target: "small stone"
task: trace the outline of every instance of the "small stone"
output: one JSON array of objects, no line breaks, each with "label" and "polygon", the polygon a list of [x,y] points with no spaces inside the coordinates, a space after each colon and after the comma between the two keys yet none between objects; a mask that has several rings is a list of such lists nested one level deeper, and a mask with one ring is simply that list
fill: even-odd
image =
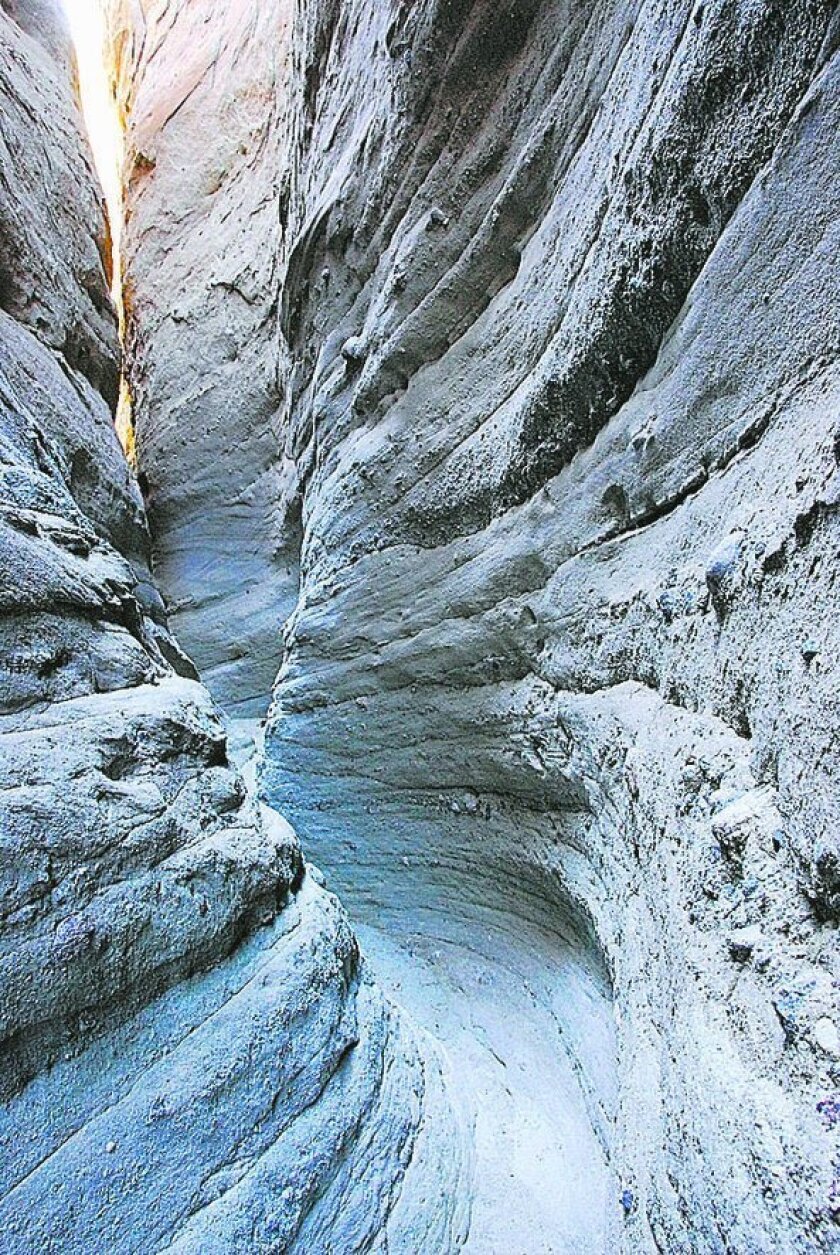
[{"label": "small stone", "polygon": [[716,612],[720,618],[731,603],[736,589],[742,545],[742,537],[738,534],[732,534],[713,551],[706,566],[705,579]]},{"label": "small stone", "polygon": [[798,986],[781,988],[773,997],[773,1005],[785,1033],[786,1039],[790,1042],[798,1040],[807,1030],[807,1001],[813,990],[813,982],[805,981]]},{"label": "small stone", "polygon": [[666,623],[671,624],[679,612],[679,600],[677,595],[671,590],[665,590],[657,597],[657,606]]},{"label": "small stone", "polygon": [[429,214],[426,223],[426,230],[429,231],[437,229],[445,229],[449,224],[449,219],[439,207],[433,207]]},{"label": "small stone", "polygon": [[349,366],[358,366],[362,364],[366,358],[368,353],[367,345],[364,339],[360,336],[350,336],[341,346],[341,355],[345,361]]},{"label": "small stone", "polygon": [[760,945],[762,938],[761,929],[757,926],[749,926],[738,930],[731,934],[728,940],[729,953],[733,960],[740,963],[746,963],[751,959],[756,948]]},{"label": "small stone", "polygon": [[117,1147],[115,1141],[109,1141],[105,1147],[106,1153],[111,1154],[115,1152]]},{"label": "small stone", "polygon": [[835,1057],[840,1057],[840,1032],[833,1020],[825,1015],[817,1021],[814,1028],[814,1039],[824,1052]]},{"label": "small stone", "polygon": [[818,655],[820,651],[818,645],[812,640],[807,640],[801,647],[801,654],[805,663],[809,665]]},{"label": "small stone", "polygon": [[637,455],[642,453],[655,439],[653,428],[652,420],[648,420],[638,429],[632,435],[630,441],[630,447]]}]

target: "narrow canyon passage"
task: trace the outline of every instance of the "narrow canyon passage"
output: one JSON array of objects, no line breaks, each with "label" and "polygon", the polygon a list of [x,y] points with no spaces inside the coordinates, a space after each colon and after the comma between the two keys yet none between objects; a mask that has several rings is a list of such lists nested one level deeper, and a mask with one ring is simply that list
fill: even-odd
[{"label": "narrow canyon passage", "polygon": [[828,0],[102,0],[104,93],[123,158],[107,216],[84,128],[71,40],[59,0],[2,0],[0,21],[0,1246],[11,1255],[835,1255],[840,1243],[840,599],[840,9]]},{"label": "narrow canyon passage", "polygon": [[[820,294],[830,263],[838,70],[829,4],[703,4],[428,1],[422,5],[301,3],[288,11],[208,8],[210,40],[187,9],[147,15],[142,42],[118,41],[121,97],[129,112],[126,271],[132,304],[127,345],[157,572],[176,633],[228,713],[268,712],[257,784],[346,908],[370,973],[419,1031],[417,1050],[444,1082],[414,1108],[421,1142],[459,1148],[441,1184],[441,1150],[416,1151],[398,1197],[422,1219],[389,1229],[398,1250],[440,1244],[421,1233],[430,1216],[451,1213],[450,1239],[480,1251],[775,1250],[802,1226],[830,1245],[829,1216],[802,1201],[834,1172],[818,1107],[832,1065],[813,1036],[833,1012],[834,944],[808,897],[832,894],[812,834],[831,830],[832,803],[799,824],[805,763],[826,763],[819,730],[831,682],[812,673],[808,715],[794,716],[798,658],[781,671],[770,657],[823,617],[795,518],[830,490],[836,330]],[[791,986],[809,989],[803,1066],[777,1016]],[[791,533],[788,566],[763,563]],[[202,143],[212,116],[220,143]],[[778,1192],[779,1172],[802,1185]]]},{"label": "narrow canyon passage", "polygon": [[[442,1047],[447,1091],[459,1114],[452,1134],[461,1136],[469,1199],[463,1232],[464,1249],[484,1255],[563,1255],[608,1249],[623,1190],[610,1163],[610,1143],[615,1116],[617,1073],[615,1033],[610,983],[593,942],[546,876],[529,878],[523,865],[500,867],[494,878],[489,848],[494,836],[502,853],[510,843],[489,825],[483,847],[453,856],[450,835],[426,830],[418,858],[415,832],[406,840],[405,825],[362,826],[321,832],[307,841],[307,854],[346,906],[367,964],[380,988]],[[231,721],[231,741],[246,780],[256,786],[263,752],[261,720]],[[424,1118],[432,1122],[440,1115],[433,1108]]]},{"label": "narrow canyon passage", "polygon": [[[481,885],[459,886],[464,894],[460,912],[449,895],[432,906],[422,906],[429,887],[399,878],[401,883],[392,898],[403,906],[381,914],[355,907],[357,885],[340,884],[362,948],[381,987],[444,1046],[449,1064],[451,1091],[471,1136],[472,1184],[470,1226],[465,1249],[486,1254],[502,1250],[518,1255],[547,1255],[607,1249],[610,1223],[621,1189],[608,1161],[616,1074],[611,1003],[603,975],[574,942],[552,930],[526,924],[508,898],[493,909],[499,886],[487,884],[488,903],[481,905]],[[378,868],[377,884],[389,883],[382,867]]]}]

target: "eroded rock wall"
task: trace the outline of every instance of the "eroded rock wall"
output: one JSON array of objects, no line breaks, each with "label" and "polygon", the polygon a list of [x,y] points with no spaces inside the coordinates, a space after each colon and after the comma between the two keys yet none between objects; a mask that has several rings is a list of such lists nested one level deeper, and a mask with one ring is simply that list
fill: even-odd
[{"label": "eroded rock wall", "polygon": [[[520,1038],[546,1013],[570,1059],[599,1151],[575,1133],[563,1170],[599,1164],[579,1190],[585,1224],[560,1232],[557,1213],[532,1221],[552,1184],[534,1176],[535,1141],[496,1127],[510,1169],[503,1179],[476,1111],[473,1249],[507,1248],[766,1252],[836,1250],[840,1217],[837,772],[837,14],[829,0],[648,2],[533,0],[219,5],[118,6],[115,27],[131,139],[127,233],[132,379],[158,574],[215,693],[235,707],[264,689],[283,652],[265,739],[263,792],[293,820],[402,994],[451,1047],[456,1002],[498,1062],[499,1085],[541,1107],[540,1077],[513,1082],[485,994],[493,961],[524,991]],[[422,954],[452,993],[411,995],[410,964]],[[485,955],[484,976],[440,955]],[[516,1072],[546,1066],[535,1048]]]},{"label": "eroded rock wall", "polygon": [[515,903],[522,881],[547,898],[546,881],[581,908],[611,973],[618,1028],[618,1106],[611,1153],[616,1177],[630,1193],[623,1238],[631,1250],[833,1250],[838,1240],[838,1130],[827,1113],[838,1082],[836,655],[837,172],[838,68],[833,5],[707,4],[308,6],[301,24],[301,131],[283,323],[295,361],[288,412],[293,446],[307,467],[302,585],[268,731],[266,784],[354,910],[421,893],[448,918],[451,878]]},{"label": "eroded rock wall", "polygon": [[[372,986],[342,907],[303,866],[296,836],[278,814],[256,800],[230,761],[222,716],[171,633],[149,566],[149,535],[141,494],[125,463],[112,423],[120,354],[104,265],[104,222],[74,94],[72,60],[59,6],[20,2],[0,12],[0,257],[0,1094],[0,1246],[10,1253],[363,1249],[375,1236],[408,1230],[416,1241],[448,1246],[464,1220],[447,1200],[466,1193],[453,1186],[417,1215],[417,1181],[454,1181],[463,1167],[444,1090],[440,1056]],[[445,1143],[423,1128],[431,1110]]]},{"label": "eroded rock wall", "polygon": [[128,378],[139,423],[143,487],[156,540],[155,562],[176,632],[225,708],[240,716],[264,714],[282,655],[280,630],[297,597],[301,508],[295,463],[277,454],[282,442],[279,414],[283,376],[278,359],[279,246],[289,193],[282,180],[288,138],[279,112],[288,76],[289,5],[218,4],[205,0],[193,5],[113,5],[111,14],[119,95],[131,122],[126,172],[128,216],[124,260]]}]

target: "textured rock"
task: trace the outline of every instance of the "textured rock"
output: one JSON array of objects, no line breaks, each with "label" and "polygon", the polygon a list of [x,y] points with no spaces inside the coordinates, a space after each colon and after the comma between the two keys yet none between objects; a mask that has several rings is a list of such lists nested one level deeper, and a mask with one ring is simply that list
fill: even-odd
[{"label": "textured rock", "polygon": [[[116,351],[111,316],[90,297],[95,201],[86,177],[61,185],[4,184],[0,223],[10,274],[2,289],[2,835],[6,848],[0,940],[5,1077],[0,1221],[10,1250],[692,1252],[833,1252],[840,1242],[838,717],[838,17],[830,1],[478,0],[143,3],[109,4],[116,85],[128,123],[126,255],[127,357],[158,593],[150,577],[145,512],[109,428]],[[49,153],[62,172],[84,170],[59,31],[23,5],[2,19],[3,134]],[[349,910],[367,961],[320,873],[302,874],[295,837],[268,803],[289,817]],[[220,715],[180,647],[227,711],[245,769],[232,768]],[[57,258],[61,274],[45,298],[34,280]]]},{"label": "textured rock", "polygon": [[[463,1162],[438,1050],[385,1001],[366,973],[343,909],[302,866],[297,838],[277,813],[257,801],[230,760],[222,716],[168,629],[164,605],[150,573],[148,531],[142,499],[119,449],[111,414],[118,359],[116,325],[95,240],[101,219],[72,91],[71,64],[57,9],[22,5],[0,15],[0,115],[6,148],[17,156],[3,178],[0,236],[7,273],[0,316],[0,1086],[0,1228],[4,1252],[66,1252],[360,1249],[400,1231],[445,1250],[463,1227]],[[429,1179],[441,1187],[441,1203],[419,1206],[420,1191]],[[39,153],[56,179],[35,172]]]},{"label": "textured rock", "polygon": [[[61,8],[47,0],[11,0],[3,5],[2,44],[2,83],[3,109],[0,130],[4,176],[0,183],[0,308],[17,318],[112,402],[116,400],[119,370],[114,320],[105,270],[110,263],[107,229],[100,193],[96,192],[91,160],[80,137],[75,104],[67,88],[72,69]],[[52,107],[49,118],[33,116],[33,103],[47,93]]]},{"label": "textured rock", "polygon": [[[478,1143],[471,1241],[475,1249],[834,1250],[837,1240],[835,1136],[818,1108],[839,1084],[831,1030],[837,1019],[836,500],[838,118],[835,6],[828,3],[308,3],[270,19],[264,6],[151,9],[142,57],[130,75],[135,171],[129,181],[133,365],[142,462],[149,467],[164,585],[206,607],[229,576],[212,577],[212,534],[249,526],[240,517],[243,490],[254,482],[249,454],[189,490],[190,499],[227,497],[193,532],[189,562],[167,568],[194,506],[180,504],[184,467],[221,441],[250,444],[265,428],[248,396],[254,373],[214,349],[215,327],[251,345],[251,314],[235,290],[220,289],[199,316],[160,328],[163,257],[170,276],[204,268],[214,214],[242,229],[269,201],[277,207],[269,257],[264,235],[245,253],[227,240],[219,263],[246,277],[259,265],[261,310],[279,302],[259,353],[276,371],[274,519],[297,517],[287,484],[303,495],[299,591],[270,713],[262,779],[360,923],[380,974],[462,1061],[470,1057],[457,1006],[468,1006],[474,1031],[502,1058],[504,1005],[470,991],[470,962],[548,991],[589,988],[561,1019],[586,1107],[556,1173],[594,1161],[583,1127],[602,1131],[606,1195],[591,1196],[577,1214],[567,1198],[538,1217],[529,1183],[545,1198],[535,1154],[521,1167],[511,1149],[525,1143],[526,1104],[543,1101],[554,1083],[523,1059],[512,1124],[496,1126],[518,1197],[512,1236],[491,1153]],[[239,380],[245,402],[207,445],[203,428],[171,421],[172,380],[184,391],[183,360]],[[212,189],[205,177],[217,154],[246,142],[247,123],[226,104],[251,79],[271,82],[277,115],[259,157],[230,159]],[[258,577],[286,615],[291,585],[265,557]],[[494,1104],[467,1064],[457,1085],[481,1114]],[[221,137],[185,174],[181,155],[198,147],[209,112]],[[526,1010],[505,1047],[552,1029]],[[592,1045],[615,1000],[616,1050]],[[169,79],[179,48],[193,48],[190,72]],[[265,506],[255,501],[247,516],[262,536]]]},{"label": "textured rock", "polygon": [[139,423],[143,487],[156,537],[155,562],[178,636],[229,711],[245,716],[264,713],[282,655],[281,628],[296,599],[300,533],[300,506],[294,462],[278,457],[281,375],[276,357],[281,202],[279,149],[284,140],[277,102],[285,77],[287,6],[219,5],[203,0],[198,5],[184,6],[112,6],[125,106],[132,118],[127,175],[130,217],[124,260],[130,382]]}]

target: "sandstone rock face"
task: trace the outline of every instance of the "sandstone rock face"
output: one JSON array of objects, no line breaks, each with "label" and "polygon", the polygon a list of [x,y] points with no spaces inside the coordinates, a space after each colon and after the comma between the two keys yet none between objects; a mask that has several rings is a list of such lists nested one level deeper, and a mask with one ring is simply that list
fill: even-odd
[{"label": "sandstone rock face", "polygon": [[[446,1095],[443,1058],[372,985],[341,906],[302,865],[297,838],[276,812],[256,801],[230,760],[220,712],[172,636],[149,567],[149,536],[141,495],[118,446],[111,415],[120,353],[100,255],[102,219],[72,88],[72,67],[59,10],[21,3],[0,14],[0,124],[6,156],[0,194],[4,278],[0,302],[0,985],[0,1244],[5,1253],[355,1249],[409,1230],[417,1241],[445,1248],[458,1242],[463,1170]],[[428,1178],[441,1185],[440,1203],[417,1210],[417,1190]]]},{"label": "sandstone rock face", "polygon": [[[139,440],[163,585],[185,608],[175,620],[195,655],[208,647],[209,685],[226,702],[244,642],[255,693],[278,661],[274,625],[285,617],[284,650],[265,736],[262,783],[347,904],[382,981],[450,1050],[455,1088],[474,1122],[473,1250],[836,1250],[838,1239],[838,1061],[837,631],[837,20],[832,3],[584,3],[537,0],[220,6],[197,6],[150,5],[121,73],[132,120],[128,250]],[[231,604],[230,545],[258,601]]]},{"label": "sandstone rock face", "polygon": [[[10,1251],[356,1251],[819,1253],[840,1249],[840,898],[837,585],[840,484],[838,341],[838,16],[831,0],[503,0],[109,1],[115,83],[126,120],[126,371],[135,403],[141,496],[122,462],[110,422],[118,354],[96,239],[103,234],[72,96],[66,45],[54,9],[22,0],[0,14],[3,143],[28,172],[0,185],[0,437],[2,445],[0,832],[4,847],[0,1014],[4,1045],[0,1224]],[[353,920],[301,857],[288,817]],[[45,153],[57,179],[32,176]]]}]

